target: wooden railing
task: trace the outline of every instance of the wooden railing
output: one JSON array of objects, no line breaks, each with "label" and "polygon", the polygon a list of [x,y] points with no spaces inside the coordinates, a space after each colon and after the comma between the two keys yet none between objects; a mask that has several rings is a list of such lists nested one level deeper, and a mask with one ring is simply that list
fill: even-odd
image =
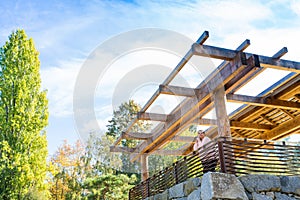
[{"label": "wooden railing", "polygon": [[129,200],[139,200],[160,193],[177,184],[186,181],[188,178],[199,177],[203,176],[203,171],[218,171],[220,172],[234,174],[238,176],[245,174],[262,174],[285,175],[300,175],[300,144],[273,141],[246,139],[220,137],[205,145],[203,149],[200,149],[191,153],[180,160],[132,188],[129,193]]}]

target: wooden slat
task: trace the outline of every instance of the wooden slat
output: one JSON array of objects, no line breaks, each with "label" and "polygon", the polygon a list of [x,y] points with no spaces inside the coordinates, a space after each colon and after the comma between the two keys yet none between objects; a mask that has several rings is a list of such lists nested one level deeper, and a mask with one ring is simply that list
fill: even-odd
[{"label": "wooden slat", "polygon": [[[294,96],[299,102],[300,100],[300,94],[295,94]],[[300,92],[300,91],[299,90],[299,92]]]},{"label": "wooden slat", "polygon": [[265,107],[278,108],[287,109],[300,110],[300,103],[288,101],[286,101],[275,99],[260,97],[256,97],[244,95],[234,94],[227,94],[227,99],[229,102],[242,103],[250,105],[261,106]]},{"label": "wooden slat", "polygon": [[264,114],[259,116],[264,119],[266,121],[273,125],[275,125],[275,122],[274,122],[270,119]]},{"label": "wooden slat", "polygon": [[279,109],[280,111],[284,113],[292,119],[295,117],[288,111],[284,109]]}]

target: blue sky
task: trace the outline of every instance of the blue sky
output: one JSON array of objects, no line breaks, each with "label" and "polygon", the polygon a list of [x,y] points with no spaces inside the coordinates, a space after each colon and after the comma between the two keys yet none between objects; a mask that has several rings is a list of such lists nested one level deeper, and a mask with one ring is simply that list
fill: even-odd
[{"label": "blue sky", "polygon": [[[28,36],[34,39],[36,47],[40,53],[41,69],[43,88],[48,89],[50,115],[49,124],[47,128],[50,154],[54,152],[64,139],[73,142],[79,138],[73,115],[73,99],[74,85],[79,71],[87,57],[100,45],[117,35],[132,30],[152,27],[174,31],[182,34],[194,41],[207,29],[210,33],[210,37],[207,44],[229,48],[235,48],[246,39],[251,39],[251,45],[246,51],[271,56],[284,46],[288,47],[289,53],[283,58],[300,61],[298,44],[300,32],[300,1],[286,0],[261,1],[257,0],[229,1],[212,0],[174,1],[115,1],[95,0],[91,1],[79,0],[62,1],[58,0],[46,1],[34,0],[0,0],[0,44],[3,45],[10,33],[17,28],[25,29]],[[97,121],[101,130],[105,131],[105,126],[112,113],[112,101],[109,93],[105,96],[97,95],[95,106],[98,110]],[[117,83],[122,75],[108,78]],[[108,84],[106,90],[112,90],[114,86]],[[104,87],[105,83],[100,82],[98,88]],[[91,127],[87,127],[86,131],[94,129]]]}]

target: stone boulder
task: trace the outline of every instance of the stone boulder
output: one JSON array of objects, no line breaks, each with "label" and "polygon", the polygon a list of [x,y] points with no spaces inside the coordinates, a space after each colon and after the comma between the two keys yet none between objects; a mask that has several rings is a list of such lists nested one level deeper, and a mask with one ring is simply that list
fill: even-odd
[{"label": "stone boulder", "polygon": [[184,192],[185,196],[187,196],[192,192],[198,188],[201,184],[201,178],[197,177],[195,178],[189,179],[185,182],[184,187]]},{"label": "stone boulder", "polygon": [[243,186],[236,176],[231,174],[227,174],[214,172],[209,172],[203,175],[201,186],[201,199],[203,200],[220,199],[229,199],[244,200],[248,200],[248,198],[246,194]]},{"label": "stone boulder", "polygon": [[300,177],[292,176],[282,176],[281,178],[280,176],[281,190],[282,192],[287,193],[292,193],[296,195],[300,195]]},{"label": "stone boulder", "polygon": [[255,192],[260,193],[258,192],[273,191],[280,191],[281,186],[279,177],[274,176],[270,175],[247,175],[239,177],[239,179],[244,186],[246,190],[250,192],[250,193]]}]

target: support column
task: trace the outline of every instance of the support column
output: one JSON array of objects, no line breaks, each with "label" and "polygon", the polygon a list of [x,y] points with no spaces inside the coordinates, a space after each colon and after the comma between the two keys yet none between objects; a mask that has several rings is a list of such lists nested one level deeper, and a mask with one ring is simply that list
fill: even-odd
[{"label": "support column", "polygon": [[142,181],[146,181],[144,180],[148,179],[149,175],[148,166],[148,155],[141,155],[141,167]]},{"label": "support column", "polygon": [[215,107],[216,115],[217,119],[218,131],[218,136],[224,137],[222,136],[229,137],[231,136],[230,127],[230,122],[227,114],[225,100],[225,92],[223,87],[222,87],[215,90],[213,95]]}]

